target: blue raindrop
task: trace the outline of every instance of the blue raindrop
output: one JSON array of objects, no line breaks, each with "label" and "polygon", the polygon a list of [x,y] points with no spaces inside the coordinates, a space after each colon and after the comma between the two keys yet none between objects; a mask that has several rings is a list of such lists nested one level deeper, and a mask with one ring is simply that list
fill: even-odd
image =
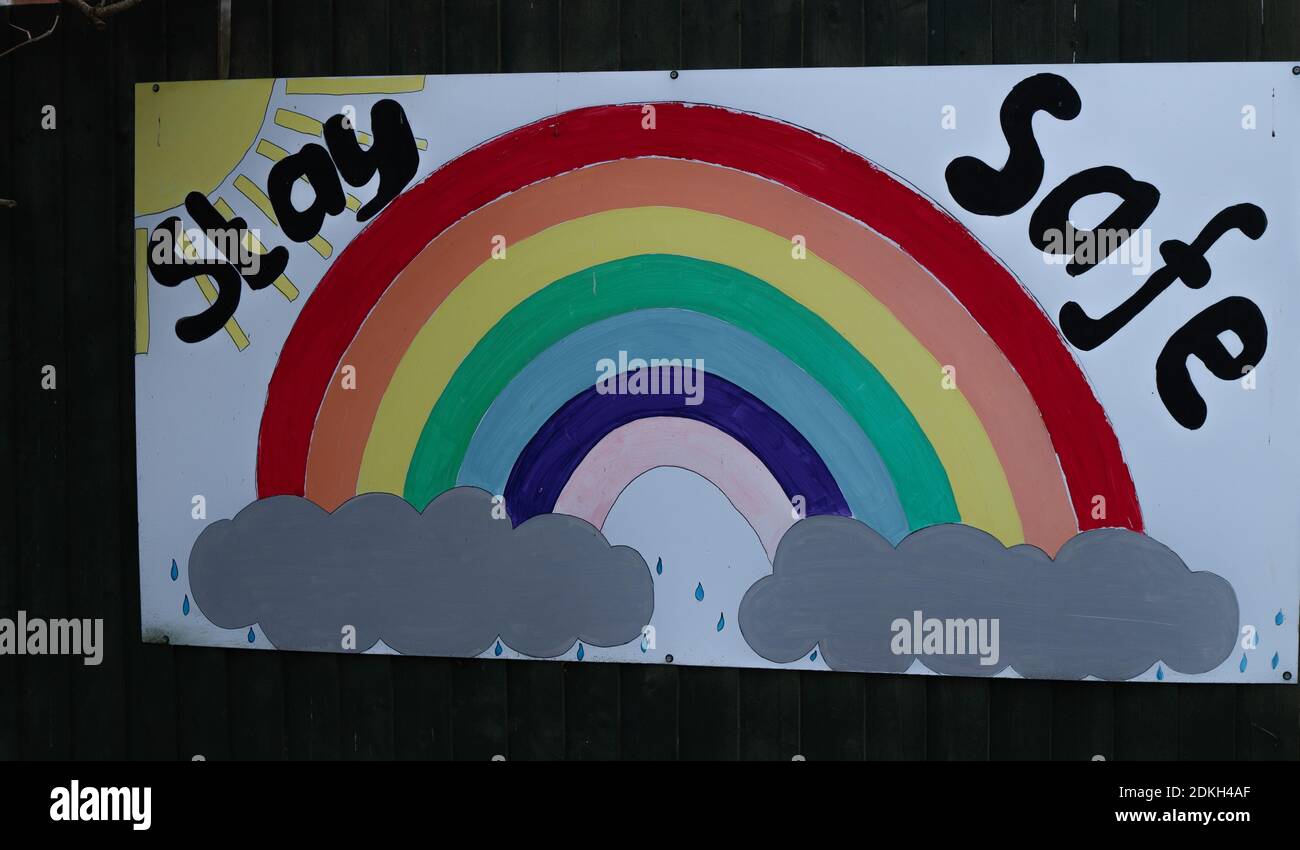
[{"label": "blue raindrop", "polygon": [[190,602],[186,594],[183,601],[182,609],[183,615],[188,616],[190,609]]},{"label": "blue raindrop", "polygon": [[814,650],[811,654],[809,658],[810,661],[816,661],[818,655],[818,651]]},{"label": "blue raindrop", "polygon": [[1283,624],[1285,618],[1283,612],[1280,608],[1275,617],[1275,624],[1279,626]]},{"label": "blue raindrop", "polygon": [[179,572],[177,563],[175,559],[172,559],[171,563],[170,572],[170,576],[171,580],[176,581],[178,578]]},{"label": "blue raindrop", "polygon": [[723,613],[724,612],[720,612],[720,616],[718,621],[716,625],[716,631],[720,632],[724,630],[725,626],[725,617]]},{"label": "blue raindrop", "polygon": [[1244,673],[1247,668],[1247,657],[1245,653],[1243,653],[1239,666],[1239,670]]},{"label": "blue raindrop", "polygon": [[663,570],[662,558],[658,558],[656,566],[656,573],[662,576]]},{"label": "blue raindrop", "polygon": [[640,649],[643,654],[646,653],[649,647],[648,639],[644,634],[640,642]]},{"label": "blue raindrop", "polygon": [[494,655],[498,656],[502,655],[503,649],[500,641],[498,640],[495,645],[494,650]]},{"label": "blue raindrop", "polygon": [[698,601],[703,601],[704,597],[704,591],[701,583],[697,583],[697,586],[694,592],[695,599]]},{"label": "blue raindrop", "polygon": [[583,661],[585,654],[583,646],[580,642],[577,651],[576,657],[578,661]]},{"label": "blue raindrop", "polygon": [[248,642],[251,643],[255,642],[256,636],[253,628],[251,626],[248,631],[247,638]]},{"label": "blue raindrop", "polygon": [[1164,673],[1162,665],[1158,667],[1156,674],[1156,679],[1159,681],[1163,681],[1164,677]]},{"label": "blue raindrop", "polygon": [[1279,653],[1275,652],[1275,653],[1271,660],[1271,665],[1272,669],[1276,669],[1278,666],[1280,660]]}]

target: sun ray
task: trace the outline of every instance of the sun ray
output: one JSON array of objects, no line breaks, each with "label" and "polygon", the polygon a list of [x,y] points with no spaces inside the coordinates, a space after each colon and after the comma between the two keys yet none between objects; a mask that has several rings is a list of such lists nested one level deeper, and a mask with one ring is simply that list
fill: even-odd
[{"label": "sun ray", "polygon": [[[279,108],[275,112],[274,121],[277,125],[301,134],[319,137],[323,136],[323,123],[316,119],[291,110]],[[363,145],[369,146],[373,140],[371,136],[359,129],[355,129],[358,142]],[[418,149],[427,150],[427,140],[417,137],[415,141]]]},{"label": "sun ray", "polygon": [[149,346],[149,294],[147,264],[148,240],[148,230],[139,227],[135,232],[135,354],[147,354]]}]

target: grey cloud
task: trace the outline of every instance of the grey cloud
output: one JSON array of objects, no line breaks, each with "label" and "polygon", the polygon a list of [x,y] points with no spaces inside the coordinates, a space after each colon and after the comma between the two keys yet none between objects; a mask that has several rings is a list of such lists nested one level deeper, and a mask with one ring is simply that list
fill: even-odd
[{"label": "grey cloud", "polygon": [[597,646],[620,645],[638,637],[654,609],[650,570],[640,554],[625,546],[610,546],[598,530],[579,518],[555,514],[538,516],[513,529],[509,519],[493,519],[490,494],[463,486],[443,493],[421,513],[395,495],[373,493],[355,497],[330,514],[306,499],[283,495],[249,504],[234,519],[215,522],[202,531],[191,552],[189,570],[193,599],[208,619],[223,628],[244,628],[256,623],[277,649],[339,651],[343,625],[356,627],[358,651],[380,640],[401,653],[471,657],[490,647],[497,637],[519,652],[536,657],[555,657],[578,641]]},{"label": "grey cloud", "polygon": [[[1089,675],[1111,680],[1131,679],[1158,661],[1179,672],[1200,673],[1216,667],[1233,651],[1238,627],[1238,603],[1229,582],[1210,572],[1191,572],[1174,552],[1146,535],[1119,529],[1092,530],[1072,537],[1053,559],[1028,544],[1005,548],[992,536],[965,525],[939,525],[913,532],[895,548],[863,523],[843,517],[816,517],[797,522],[779,543],[772,574],[758,581],[745,593],[738,616],[743,636],[758,654],[780,664],[807,656],[818,643],[828,666],[843,670],[901,672],[918,659],[936,673],[990,676],[1010,666],[1027,678],[1079,679]],[[926,619],[998,619],[1001,649],[996,665],[982,666],[977,655],[895,655],[891,649],[891,625],[897,618],[910,619],[918,609]]]}]

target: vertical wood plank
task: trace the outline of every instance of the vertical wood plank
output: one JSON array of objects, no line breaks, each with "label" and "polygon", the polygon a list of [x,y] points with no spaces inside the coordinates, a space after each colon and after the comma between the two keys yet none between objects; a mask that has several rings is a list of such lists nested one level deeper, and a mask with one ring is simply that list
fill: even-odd
[{"label": "vertical wood plank", "polygon": [[457,760],[486,761],[498,756],[508,757],[508,703],[507,664],[500,661],[476,660],[457,660],[452,662],[452,705],[451,709],[452,757]]},{"label": "vertical wood plank", "polygon": [[1057,28],[1055,3],[1051,0],[993,0],[992,45],[992,61],[999,64],[1048,63],[1056,60],[1055,52]]},{"label": "vertical wood plank", "polygon": [[823,0],[804,6],[804,65],[811,67],[846,67],[859,66],[865,63],[865,29],[863,0]]},{"label": "vertical wood plank", "polygon": [[1115,760],[1130,761],[1145,760],[1149,761],[1172,760],[1178,757],[1178,728],[1177,724],[1179,696],[1177,686],[1165,683],[1142,683],[1122,686],[1117,689],[1115,704]]},{"label": "vertical wood plank", "polygon": [[931,760],[986,760],[989,755],[989,694],[989,681],[981,679],[940,677],[927,678],[927,757]]},{"label": "vertical wood plank", "polygon": [[[68,361],[64,321],[65,162],[62,147],[69,132],[67,102],[60,77],[68,28],[65,21],[52,35],[5,58],[12,63],[11,121],[15,124],[12,196],[21,206],[5,214],[13,216],[13,239],[24,249],[14,254],[12,281],[32,281],[15,304],[17,359],[15,404],[18,418],[18,452],[15,476],[21,484],[17,516],[19,535],[17,562],[23,570],[18,596],[19,608],[34,618],[82,616],[68,609],[67,521],[65,425],[69,388],[76,379],[77,368]],[[26,656],[5,661],[20,666],[19,729],[24,759],[66,759],[71,755],[70,734],[71,700],[70,679],[71,659],[66,656]],[[50,28],[50,9],[32,8],[12,10],[12,22],[37,34]],[[42,369],[47,364],[57,369],[57,389],[41,389]],[[54,106],[58,123],[56,130],[41,128],[44,106]]]},{"label": "vertical wood plank", "polygon": [[1178,728],[1179,736],[1178,759],[1183,760],[1231,760],[1236,750],[1236,686],[1227,684],[1175,684],[1179,692],[1178,709]]},{"label": "vertical wood plank", "polygon": [[[340,686],[339,657],[332,654],[294,652],[284,656],[286,736],[289,757],[293,759],[337,759],[341,757],[343,737],[340,725]],[[273,70],[276,77],[297,77],[330,74],[333,68],[333,5],[331,0],[276,0],[272,7]]]},{"label": "vertical wood plank", "polygon": [[862,760],[866,753],[866,692],[863,674],[831,672],[801,672],[800,738],[802,754],[809,761],[844,760]]},{"label": "vertical wood plank", "polygon": [[800,684],[798,671],[744,669],[739,671],[739,757],[745,760],[788,761],[801,753],[800,726]]},{"label": "vertical wood plank", "polygon": [[563,0],[561,10],[561,62],[563,71],[583,71],[616,70],[620,67],[620,16],[619,3],[602,0]]},{"label": "vertical wood plank", "polygon": [[[508,707],[508,743],[511,760],[519,761],[563,760],[566,756],[566,678],[564,664],[550,661],[521,661],[504,662],[507,666]],[[585,729],[579,729],[579,734],[585,734]]]},{"label": "vertical wood plank", "polygon": [[897,42],[894,64],[914,66],[926,64],[928,44],[928,3],[924,0],[893,0],[895,7],[895,30],[897,34]]},{"label": "vertical wood plank", "polygon": [[622,665],[620,701],[620,757],[625,760],[671,760],[678,757],[678,670],[668,665]]},{"label": "vertical wood plank", "polygon": [[336,760],[341,757],[340,695],[339,672],[336,656],[322,653],[287,653],[284,663],[285,681],[286,746],[290,759],[299,760],[311,759]]},{"label": "vertical wood plank", "polygon": [[678,708],[679,758],[686,760],[736,760],[739,756],[739,672],[732,668],[683,667],[679,672],[679,703]]},{"label": "vertical wood plank", "polygon": [[1188,0],[1188,57],[1193,61],[1244,61],[1258,57],[1260,45],[1260,0]]},{"label": "vertical wood plank", "polygon": [[440,659],[412,657],[393,659],[394,743],[397,758],[407,760],[449,760],[452,753],[451,705],[452,684],[451,662]]},{"label": "vertical wood plank", "polygon": [[1273,685],[1238,686],[1237,725],[1235,757],[1240,760],[1270,760],[1295,761],[1300,758],[1300,691],[1294,685]]},{"label": "vertical wood plank", "polygon": [[[1121,4],[1118,0],[1077,0],[1071,4],[1074,8],[1074,30],[1073,62],[1120,62],[1121,42]],[[1058,19],[1065,17],[1065,0],[1058,3]],[[1070,61],[1062,56],[1060,61]]]},{"label": "vertical wood plank", "polygon": [[334,76],[363,75],[383,75],[389,73],[390,52],[388,41],[389,29],[389,0],[334,0],[333,21],[334,66],[331,72]]},{"label": "vertical wood plank", "polygon": [[[14,618],[19,606],[19,550],[17,512],[22,487],[17,475],[12,474],[0,479],[0,616]],[[0,760],[13,761],[20,757],[18,695],[20,691],[19,666],[14,663],[0,664]],[[17,373],[15,295],[17,286],[0,286],[0,397],[14,400],[17,396]],[[0,405],[0,463],[8,470],[17,470],[18,436],[17,404]],[[9,281],[18,279],[12,261],[15,254],[12,231],[15,213],[22,208],[0,209],[0,266]],[[13,135],[16,131],[17,122],[11,119],[0,132],[0,188],[0,195],[12,200],[8,187],[13,187],[12,166]],[[7,99],[11,96],[13,62],[0,62],[0,90]],[[10,21],[11,9],[0,10],[0,29],[11,33]]]},{"label": "vertical wood plank", "polygon": [[339,723],[343,758],[353,760],[393,759],[394,755],[393,684],[391,670],[393,659],[384,655],[349,655],[340,658]]},{"label": "vertical wood plank", "polygon": [[1052,759],[1060,760],[1089,761],[1098,755],[1107,760],[1114,759],[1115,685],[1107,682],[1058,682],[1053,685],[1052,729]]},{"label": "vertical wood plank", "polygon": [[741,7],[741,68],[785,67],[800,67],[803,57],[802,8],[801,0],[748,0]]},{"label": "vertical wood plank", "polygon": [[1119,61],[1128,62],[1153,61],[1155,47],[1155,0],[1130,0],[1119,5]]},{"label": "vertical wood plank", "polygon": [[620,0],[620,70],[669,70],[681,67],[681,25],[679,0]]},{"label": "vertical wood plank", "polygon": [[114,256],[114,229],[105,226],[113,217],[113,176],[104,141],[112,136],[112,78],[102,70],[111,66],[111,40],[79,16],[66,16],[63,104],[59,114],[64,156],[64,268],[71,295],[66,306],[68,368],[60,370],[60,395],[66,400],[68,420],[86,425],[70,430],[67,441],[67,462],[75,488],[59,482],[73,501],[76,493],[97,494],[91,511],[68,505],[80,528],[69,537],[69,617],[102,619],[101,663],[90,667],[73,658],[70,663],[75,698],[72,702],[72,757],[78,759],[124,758],[126,743],[123,631],[135,638],[136,629],[123,623],[124,603],[117,556],[121,551],[121,530],[135,528],[129,517],[134,512],[118,498],[123,478],[120,424],[118,406],[121,350],[113,320],[117,298],[113,283],[105,279],[105,260]]},{"label": "vertical wood plank", "polygon": [[259,79],[273,76],[272,41],[272,0],[232,0],[231,13],[230,78],[235,79]]},{"label": "vertical wood plank", "polygon": [[1151,61],[1186,61],[1189,57],[1189,8],[1185,0],[1154,0],[1152,27],[1152,48],[1150,57]]},{"label": "vertical wood plank", "polygon": [[927,696],[926,679],[918,676],[868,675],[865,682],[866,700],[865,714],[866,758],[870,760],[924,760],[927,753]]},{"label": "vertical wood plank", "polygon": [[443,31],[444,9],[443,0],[390,0],[389,17],[390,66],[394,74],[424,73],[429,74],[442,73],[444,69],[443,52]]},{"label": "vertical wood plank", "polygon": [[1055,683],[1007,679],[999,679],[990,683],[990,701],[989,758],[995,760],[1046,760],[1051,758],[1052,747],[1053,689]]},{"label": "vertical wood plank", "polygon": [[993,62],[993,13],[991,0],[962,0],[945,3],[944,26],[944,60],[946,64],[988,64]]},{"label": "vertical wood plank", "polygon": [[682,53],[681,64],[683,68],[734,68],[740,66],[740,34],[741,0],[682,0],[681,10],[682,26]]},{"label": "vertical wood plank", "polygon": [[866,0],[864,10],[864,64],[871,66],[916,65],[925,64],[928,39],[927,18],[928,4],[923,0]]},{"label": "vertical wood plank", "polygon": [[926,63],[932,65],[948,64],[947,51],[947,7],[946,0],[927,0],[927,48]]},{"label": "vertical wood plank", "polygon": [[560,0],[506,0],[501,6],[501,36],[502,70],[509,72],[525,72],[558,71],[560,66]]},{"label": "vertical wood plank", "polygon": [[1268,60],[1300,60],[1300,3],[1295,0],[1265,0],[1263,11],[1261,58]]},{"label": "vertical wood plank", "polygon": [[498,19],[499,12],[497,0],[454,0],[444,5],[444,47],[445,67],[446,73],[489,73],[501,70]]},{"label": "vertical wood plank", "polygon": [[[620,708],[621,685],[618,665],[575,661],[551,666],[562,666],[564,673],[564,709],[563,713],[565,757],[570,760],[616,760],[619,756]],[[588,652],[599,652],[593,648]]]}]

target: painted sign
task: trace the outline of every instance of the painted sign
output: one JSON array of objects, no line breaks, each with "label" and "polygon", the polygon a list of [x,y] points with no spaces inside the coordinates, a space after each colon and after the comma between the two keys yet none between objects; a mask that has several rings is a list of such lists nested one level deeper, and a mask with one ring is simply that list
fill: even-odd
[{"label": "painted sign", "polygon": [[1288,376],[1300,347],[1288,317],[1300,314],[1300,82],[1287,63],[612,73],[265,80],[145,84],[136,89],[136,381],[143,638],[228,647],[1105,680],[1279,682],[1294,678],[1300,578],[1299,398]]}]

